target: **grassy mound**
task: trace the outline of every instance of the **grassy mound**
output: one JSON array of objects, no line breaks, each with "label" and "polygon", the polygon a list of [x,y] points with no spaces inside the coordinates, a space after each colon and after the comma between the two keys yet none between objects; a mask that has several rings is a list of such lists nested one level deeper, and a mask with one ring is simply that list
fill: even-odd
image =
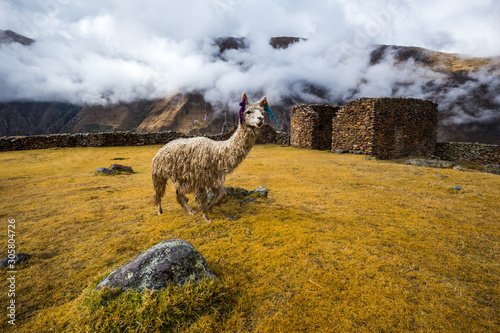
[{"label": "grassy mound", "polygon": [[[16,267],[16,328],[18,332],[70,331],[149,332],[157,330],[188,332],[227,331],[283,332],[396,331],[499,331],[500,303],[500,177],[471,170],[461,171],[423,168],[367,159],[358,155],[337,155],[325,152],[264,145],[254,147],[248,159],[227,178],[226,185],[251,189],[264,186],[270,189],[269,197],[251,202],[228,200],[213,210],[213,224],[206,224],[200,215],[190,217],[177,205],[171,186],[164,199],[164,214],[158,217],[152,201],[151,159],[160,147],[70,148],[1,153],[0,211],[5,231],[0,234],[2,253],[7,254],[7,219],[16,219],[16,250],[34,255],[30,260]],[[154,293],[92,291],[99,279],[153,245],[170,238],[184,239],[194,245],[205,257],[211,269],[220,279]],[[113,163],[117,158],[120,164],[131,165],[136,173],[109,176],[94,176],[95,168]],[[8,305],[6,268],[0,270],[0,304]],[[10,328],[5,318],[0,324],[1,330]]]}]

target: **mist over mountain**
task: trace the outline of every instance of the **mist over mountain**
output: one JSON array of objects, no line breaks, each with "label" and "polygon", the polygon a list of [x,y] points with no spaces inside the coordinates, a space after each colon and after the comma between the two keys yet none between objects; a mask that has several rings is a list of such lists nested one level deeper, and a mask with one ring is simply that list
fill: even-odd
[{"label": "mist over mountain", "polygon": [[[440,140],[499,142],[499,91],[498,58],[492,57],[500,54],[500,42],[497,37],[499,4],[493,1],[480,1],[475,4],[464,1],[330,1],[264,2],[259,0],[251,3],[235,0],[208,2],[190,0],[180,3],[169,1],[151,1],[148,5],[132,0],[102,2],[91,0],[84,3],[53,0],[36,3],[6,1],[0,3],[0,21],[21,36],[27,36],[36,42],[26,45],[16,42],[0,43],[0,101],[4,106],[0,111],[0,135],[25,134],[60,131],[180,129],[184,131],[218,131],[235,117],[241,92],[246,91],[253,100],[266,94],[278,118],[281,130],[287,130],[290,105],[298,103],[321,103],[342,104],[359,97],[409,97],[430,99],[440,104]],[[44,117],[60,125],[24,132],[28,127],[19,123],[27,117],[31,122]],[[56,102],[78,107],[65,113],[63,121],[55,119],[58,112],[46,105]],[[50,103],[36,106],[11,104],[15,101]],[[424,48],[390,45],[418,45]],[[28,109],[38,114],[26,116]]]}]

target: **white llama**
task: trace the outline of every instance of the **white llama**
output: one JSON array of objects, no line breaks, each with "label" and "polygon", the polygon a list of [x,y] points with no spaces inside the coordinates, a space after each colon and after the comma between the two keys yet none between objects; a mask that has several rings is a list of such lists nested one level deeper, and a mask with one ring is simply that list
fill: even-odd
[{"label": "white llama", "polygon": [[[208,216],[209,211],[224,198],[227,193],[223,185],[226,175],[231,173],[245,158],[251,149],[258,135],[264,120],[264,110],[270,110],[267,104],[266,96],[256,103],[247,104],[247,95],[243,93],[240,112],[240,123],[235,133],[227,141],[216,141],[203,137],[173,140],[160,149],[153,159],[152,164],[152,177],[154,189],[154,197],[155,203],[158,207],[158,214],[162,214],[161,199],[164,195],[167,181],[171,182],[175,189],[178,202],[191,215],[197,214],[188,206],[188,200],[185,195],[189,193],[193,193],[206,222],[211,223],[212,221]],[[216,197],[209,205],[207,201],[207,189],[211,189]]]}]

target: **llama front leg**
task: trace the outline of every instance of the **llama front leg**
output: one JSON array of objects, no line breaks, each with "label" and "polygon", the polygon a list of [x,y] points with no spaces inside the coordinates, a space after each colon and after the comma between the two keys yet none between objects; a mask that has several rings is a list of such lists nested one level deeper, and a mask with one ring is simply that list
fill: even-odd
[{"label": "llama front leg", "polygon": [[212,211],[212,208],[223,200],[227,194],[227,191],[223,185],[218,186],[220,187],[215,187],[211,188],[212,192],[217,195],[215,199],[210,203],[208,207],[209,211]]},{"label": "llama front leg", "polygon": [[207,223],[211,223],[212,221],[208,216],[209,209],[207,200],[208,200],[206,189],[200,189],[202,190],[197,190],[195,194],[195,198],[199,205],[201,212],[202,210],[203,216],[204,218]]},{"label": "llama front leg", "polygon": [[176,191],[176,193],[177,199],[180,205],[191,215],[195,215],[197,213],[190,208],[188,204],[188,200],[183,193],[180,192],[178,188]]}]

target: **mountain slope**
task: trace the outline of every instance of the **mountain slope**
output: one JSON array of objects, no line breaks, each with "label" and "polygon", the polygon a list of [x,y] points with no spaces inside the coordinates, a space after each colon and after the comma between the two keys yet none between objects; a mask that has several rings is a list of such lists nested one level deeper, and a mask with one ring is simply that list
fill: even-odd
[{"label": "mountain slope", "polygon": [[21,135],[51,134],[63,132],[66,124],[77,115],[81,107],[72,104],[53,102],[13,102],[9,103],[0,103],[0,135],[4,136]]},{"label": "mountain slope", "polygon": [[32,39],[22,35],[16,33],[10,30],[0,30],[0,44],[3,43],[14,43],[12,42],[19,43],[25,45],[30,45],[36,41]]}]

